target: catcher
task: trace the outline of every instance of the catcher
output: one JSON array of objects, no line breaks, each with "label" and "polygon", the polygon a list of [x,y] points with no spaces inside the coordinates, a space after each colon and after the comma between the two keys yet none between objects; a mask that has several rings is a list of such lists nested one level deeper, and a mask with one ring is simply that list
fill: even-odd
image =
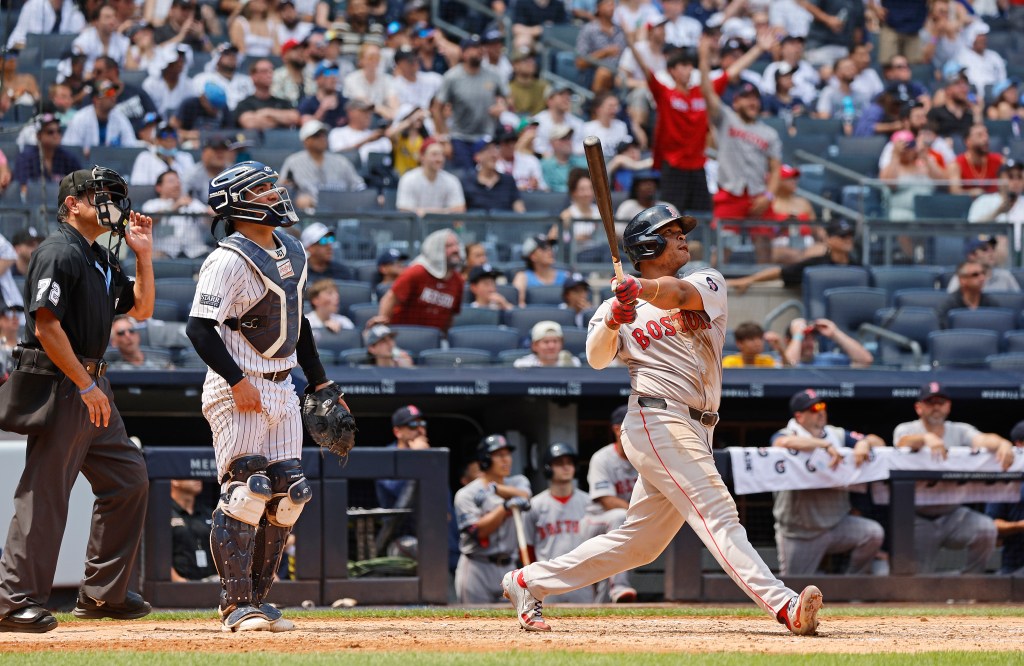
[{"label": "catcher", "polygon": [[[298,221],[287,190],[277,185],[278,173],[262,163],[247,160],[225,169],[210,182],[209,203],[215,214],[212,231],[223,221],[226,235],[202,266],[186,331],[200,357],[209,365],[202,396],[202,410],[211,427],[222,493],[212,518],[211,554],[223,584],[219,609],[224,631],[288,631],[295,625],[265,601],[289,535],[312,492],[300,464],[304,422],[316,442],[344,457],[354,445],[354,421],[338,387],[326,378],[308,320],[303,316],[302,297],[307,271],[305,252],[299,242],[276,228],[291,226]],[[297,362],[308,380],[301,409],[290,377]]]}]

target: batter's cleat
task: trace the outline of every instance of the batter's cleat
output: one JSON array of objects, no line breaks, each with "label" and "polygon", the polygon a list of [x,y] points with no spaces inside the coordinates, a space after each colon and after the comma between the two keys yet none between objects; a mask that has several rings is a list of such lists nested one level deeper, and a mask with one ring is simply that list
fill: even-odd
[{"label": "batter's cleat", "polygon": [[44,633],[55,629],[58,625],[56,618],[47,610],[39,606],[33,605],[15,610],[0,618],[0,632]]},{"label": "batter's cleat", "polygon": [[505,574],[502,580],[503,596],[511,602],[516,610],[519,621],[523,629],[530,631],[551,631],[550,627],[544,620],[542,612],[542,602],[534,597],[529,591],[523,578],[522,570],[514,570]]},{"label": "batter's cleat", "polygon": [[637,602],[637,593],[634,588],[622,586],[624,587],[617,587],[611,590],[610,595],[611,602],[621,604]]},{"label": "batter's cleat", "polygon": [[270,619],[265,615],[261,609],[250,605],[237,607],[226,614],[222,613],[222,631],[229,632],[270,630]]},{"label": "batter's cleat", "polygon": [[823,605],[823,599],[821,591],[815,585],[809,585],[783,609],[779,612],[777,617],[779,622],[785,624],[792,633],[798,635],[815,635],[818,624],[817,615]]},{"label": "batter's cleat", "polygon": [[92,598],[82,591],[80,591],[77,603],[73,611],[75,617],[87,619],[111,618],[124,620],[129,619],[137,619],[148,615],[152,610],[151,605],[147,602],[137,593],[129,591],[124,601],[119,604],[114,604]]},{"label": "batter's cleat", "polygon": [[280,610],[268,603],[260,603],[259,610],[268,618],[268,625],[266,629],[272,632],[281,632],[295,630],[295,625],[291,620],[284,618]]}]

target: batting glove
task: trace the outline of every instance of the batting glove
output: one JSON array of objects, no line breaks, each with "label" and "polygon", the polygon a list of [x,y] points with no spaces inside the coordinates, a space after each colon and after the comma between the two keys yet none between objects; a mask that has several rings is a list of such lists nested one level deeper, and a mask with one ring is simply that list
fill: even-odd
[{"label": "batting glove", "polygon": [[636,318],[636,308],[635,303],[624,303],[616,300],[611,303],[611,320],[620,325],[625,324],[630,324],[634,322]]},{"label": "batting glove", "polygon": [[617,300],[622,303],[627,304],[635,302],[641,293],[641,286],[638,279],[630,275],[626,275],[622,281],[617,283],[614,288],[614,292]]},{"label": "batting glove", "polygon": [[518,509],[524,512],[530,510],[531,506],[529,500],[523,497],[514,497],[505,500],[504,505],[505,509],[510,511],[513,509]]}]

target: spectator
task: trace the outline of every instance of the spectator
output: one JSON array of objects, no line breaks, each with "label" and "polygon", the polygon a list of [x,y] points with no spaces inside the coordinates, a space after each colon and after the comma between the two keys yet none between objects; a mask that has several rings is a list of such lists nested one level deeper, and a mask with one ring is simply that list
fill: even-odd
[{"label": "spectator", "polygon": [[506,174],[499,173],[496,168],[499,155],[497,147],[493,139],[486,137],[476,143],[473,150],[474,158],[478,168],[475,173],[462,179],[462,183],[467,210],[483,210],[504,211],[520,213],[525,212],[525,205],[520,196],[513,177]]},{"label": "spectator", "polygon": [[[565,243],[573,239],[580,243],[585,243],[591,239],[597,227],[595,220],[599,220],[601,216],[596,204],[594,187],[587,169],[579,168],[569,174],[569,207],[562,211],[559,217],[561,224],[561,238]],[[558,225],[552,227],[549,236],[559,234]]]},{"label": "spectator", "polygon": [[408,352],[396,346],[396,334],[386,324],[375,324],[362,333],[368,356],[368,364],[380,367],[414,367],[414,362]]},{"label": "spectator", "polygon": [[[812,490],[780,491],[775,494],[773,513],[775,518],[775,537],[778,549],[780,576],[814,575],[826,554],[849,554],[849,562],[844,573],[856,575],[870,574],[872,565],[882,545],[884,534],[883,527],[873,520],[851,514],[849,490],[845,488],[824,488]],[[844,448],[852,448],[852,461],[857,467],[871,458],[871,448],[885,447],[885,442],[875,434],[864,435],[828,424],[826,404],[811,388],[792,395],[789,405],[792,416],[787,425],[772,436],[770,445],[791,450],[813,452],[821,448],[830,458],[829,466],[833,469],[846,462],[840,450]]]},{"label": "spectator", "polygon": [[14,262],[10,268],[12,276],[23,276],[27,274],[28,263],[31,256],[45,237],[33,226],[28,226],[16,232],[11,239],[11,243],[15,251],[16,257]]},{"label": "spectator", "polygon": [[[261,130],[293,127],[299,125],[300,115],[294,106],[285,100],[272,96],[270,91],[274,72],[272,61],[261,57],[252,63],[249,70],[254,88],[254,93],[240,102],[234,110],[234,124],[244,129],[256,129]],[[251,0],[255,2],[264,2],[267,0]]]},{"label": "spectator", "polygon": [[775,71],[785,64],[793,71],[793,95],[808,105],[813,104],[816,99],[820,82],[820,76],[816,68],[804,58],[804,38],[790,34],[783,38],[780,45],[780,60],[769,64],[763,72],[761,89],[763,93],[775,95]]},{"label": "spectator", "polygon": [[[993,237],[983,239],[978,237],[965,242],[966,259],[979,263],[985,268],[986,276],[983,292],[1020,292],[1021,288],[1017,280],[1010,271],[996,266],[996,254],[997,240]],[[959,290],[959,277],[955,273],[947,286],[947,292],[953,293]]]},{"label": "spectator", "polygon": [[220,45],[213,54],[211,62],[203,73],[197,75],[193,81],[194,89],[203,90],[207,82],[214,82],[226,92],[228,109],[234,111],[239,103],[250,96],[256,91],[251,76],[237,73],[238,59],[238,50],[227,42]]},{"label": "spectator", "polygon": [[[787,329],[785,354],[786,365],[799,367],[814,366],[837,366],[859,368],[869,367],[873,362],[873,355],[859,342],[838,328],[831,320],[820,318],[810,322],[802,318],[794,318]],[[818,336],[829,340],[838,351],[821,352],[819,348]]]},{"label": "spectator", "polygon": [[563,348],[564,335],[561,326],[555,321],[542,321],[535,324],[531,330],[531,354],[515,359],[513,366],[519,368],[554,367],[581,367],[581,361]]},{"label": "spectator", "polygon": [[986,109],[986,118],[990,120],[1015,120],[1019,132],[1022,110],[1020,88],[1020,82],[1016,77],[1011,77],[994,84],[992,91],[992,101]]},{"label": "spectator", "polygon": [[[927,108],[915,101],[910,101],[901,108],[899,113],[900,125],[899,130],[909,130],[914,137],[916,141],[926,148],[927,152],[941,169],[945,169],[947,165],[956,158],[949,143],[944,140],[936,140],[936,133],[931,127],[927,117]],[[895,146],[891,137],[884,147],[879,158],[879,171],[883,170],[891,162]]]},{"label": "spectator", "polygon": [[115,107],[119,90],[116,85],[104,80],[97,84],[91,105],[79,110],[68,125],[63,138],[63,144],[82,147],[86,149],[96,146],[110,146],[133,147],[139,144],[131,123],[125,114]]},{"label": "spectator", "polygon": [[311,285],[322,279],[341,280],[352,279],[353,275],[349,268],[333,260],[333,249],[336,242],[335,233],[321,222],[314,222],[305,228],[301,234],[301,242],[307,253],[307,284]]},{"label": "spectator", "polygon": [[447,331],[453,318],[461,309],[464,281],[457,269],[462,260],[462,251],[457,235],[451,229],[442,229],[429,234],[423,241],[420,255],[415,258],[412,263],[394,282],[391,289],[381,298],[378,316],[371,321],[375,323],[424,325]]},{"label": "spectator", "polygon": [[650,114],[653,109],[654,100],[646,81],[646,70],[658,73],[667,70],[665,33],[665,29],[668,19],[658,16],[646,24],[646,39],[640,41],[626,40],[631,48],[624,52],[618,63],[618,73],[628,92],[624,99],[629,117],[635,130],[645,146],[650,143],[644,129],[648,122]]},{"label": "spectator", "polygon": [[[654,205],[665,203],[657,198],[660,175],[657,171],[647,169],[634,172],[628,199],[621,203],[615,212],[615,219],[621,222],[630,220],[639,213]],[[624,228],[618,230],[620,235]]]},{"label": "spectator", "polygon": [[62,147],[61,142],[63,134],[59,118],[54,113],[42,113],[32,121],[36,131],[37,145],[25,147],[19,154],[14,166],[14,178],[19,184],[23,194],[27,193],[27,188],[41,180],[50,183],[58,183],[67,174],[82,168],[77,157]]},{"label": "spectator", "polygon": [[382,284],[392,284],[405,269],[409,256],[397,248],[387,248],[381,252],[376,261],[377,273],[375,280],[375,286]]},{"label": "spectator", "polygon": [[119,90],[116,104],[116,108],[124,113],[130,120],[137,136],[141,136],[142,131],[147,123],[147,116],[157,112],[157,108],[147,92],[137,85],[124,83],[120,75],[120,67],[116,61],[106,56],[98,57],[93,66],[92,74],[95,84],[102,80],[106,80],[115,85]]},{"label": "spectator", "polygon": [[767,94],[762,96],[762,111],[763,115],[782,118],[786,121],[789,132],[796,132],[792,125],[792,119],[803,115],[809,111],[808,106],[803,100],[795,95],[793,79],[794,70],[787,64],[783,62],[775,71],[775,94]]},{"label": "spectator", "polygon": [[973,20],[973,17],[962,3],[948,0],[932,0],[929,4],[928,16],[920,34],[923,42],[922,57],[924,62],[930,62],[935,69],[941,71],[947,63],[955,58],[962,45],[962,29]]},{"label": "spectator", "polygon": [[977,259],[967,259],[957,267],[958,289],[950,293],[946,300],[938,306],[937,311],[942,328],[949,328],[948,316],[949,310],[967,308],[972,310],[981,307],[998,307],[998,303],[987,294],[984,289],[988,275],[986,266]]},{"label": "spectator", "polygon": [[280,55],[280,45],[279,41],[280,25],[271,12],[268,0],[251,0],[240,5],[240,11],[228,20],[228,30],[231,42],[240,54],[248,58],[263,58]]},{"label": "spectator", "polygon": [[590,285],[581,273],[573,273],[563,282],[562,297],[563,302],[559,304],[559,308],[570,310],[574,313],[574,325],[579,328],[586,328],[589,322],[584,315],[593,307],[592,296]]},{"label": "spectator", "polygon": [[329,145],[331,152],[339,152],[358,151],[362,162],[367,164],[370,153],[379,153],[390,154],[392,150],[392,144],[384,128],[377,126],[373,118],[374,108],[368,101],[353,99],[346,103],[345,108],[349,121],[346,126],[333,128],[328,136]]},{"label": "spectator", "polygon": [[958,135],[964,138],[974,123],[974,114],[968,96],[970,85],[965,73],[967,71],[954,63],[943,69],[944,83],[944,105],[934,105],[928,112],[928,121],[934,125],[936,133],[941,137],[946,138]]},{"label": "spectator", "polygon": [[420,70],[444,75],[451,67],[455,67],[459,62],[462,52],[459,46],[448,41],[440,31],[428,25],[413,28],[411,39],[412,45],[417,54],[417,63]]},{"label": "spectator", "polygon": [[485,264],[473,267],[468,274],[469,288],[474,300],[469,304],[469,308],[480,308],[498,310],[510,310],[515,307],[497,290],[496,279],[502,276],[502,273],[489,264]]},{"label": "spectator", "polygon": [[230,126],[231,115],[227,105],[227,96],[223,88],[211,80],[207,80],[199,91],[198,96],[187,98],[170,121],[172,126],[179,130],[182,142],[197,143],[203,131],[220,130]]},{"label": "spectator", "polygon": [[210,551],[211,511],[197,502],[197,497],[202,493],[203,483],[200,479],[175,479],[170,481],[171,511],[172,568],[170,574],[172,582],[219,580]]},{"label": "spectator", "polygon": [[[278,30],[278,40],[282,45],[292,39],[303,44],[314,28],[311,20],[304,20],[296,8],[295,0],[280,0],[277,4],[277,14],[280,22]],[[310,7],[315,8],[315,4]]]},{"label": "spectator", "polygon": [[462,469],[462,472],[459,479],[460,487],[463,487],[480,476],[482,474],[479,463],[475,458],[466,462]]},{"label": "spectator", "polygon": [[366,188],[366,184],[346,157],[328,151],[328,126],[321,121],[313,119],[305,122],[299,132],[299,138],[303,142],[304,150],[294,153],[286,158],[281,169],[281,175],[297,192],[295,199],[296,206],[305,209],[315,208],[318,204],[321,190],[326,190],[349,192],[361,191]]},{"label": "spectator", "polygon": [[[774,331],[765,332],[762,327],[754,322],[749,321],[738,324],[733,334],[739,353],[727,355],[723,358],[722,363],[723,368],[758,367],[763,368],[776,368],[789,365],[781,339]],[[763,353],[767,342],[783,361],[780,362],[770,355]]]},{"label": "spectator", "polygon": [[666,20],[666,43],[673,46],[685,48],[692,48],[697,46],[704,27],[701,21],[689,15],[684,15],[684,6],[688,11],[695,3],[689,3],[684,0],[662,0],[662,12]]},{"label": "spectator", "polygon": [[[772,208],[766,219],[785,221],[816,221],[816,213],[809,200],[796,194],[801,171],[797,168],[784,164],[780,168],[780,179],[776,196],[772,203]],[[808,254],[819,254],[818,250],[823,249],[825,234],[822,229],[813,229],[807,225],[800,225],[798,229],[791,227],[786,228],[787,233],[774,240],[772,248],[772,262],[788,264],[798,261]],[[794,232],[799,235],[799,239],[794,239]]]},{"label": "spectator", "polygon": [[527,238],[524,242],[521,249],[521,256],[526,264],[526,269],[516,274],[512,282],[519,293],[519,307],[526,307],[526,291],[529,287],[563,285],[570,275],[566,270],[555,268],[554,246],[558,241],[549,237],[538,235]]},{"label": "spectator", "polygon": [[626,123],[618,118],[621,108],[621,104],[613,92],[604,92],[596,95],[591,104],[592,119],[583,125],[582,132],[584,136],[597,136],[601,141],[606,159],[611,160],[615,155],[616,148],[621,143],[631,138],[630,130]]},{"label": "spectator", "polygon": [[[414,405],[408,405],[399,408],[393,412],[391,419],[395,440],[386,448],[402,450],[426,450],[431,448],[427,434],[427,420],[419,409]],[[382,508],[393,508],[398,505],[405,490],[413,485],[408,480],[379,479],[375,482],[377,501]],[[377,332],[384,338],[394,338],[394,334],[390,330]],[[408,497],[405,503],[411,502],[412,498]]]},{"label": "spectator", "polygon": [[[1002,545],[1001,565],[998,573],[1002,575],[1019,575],[1024,572],[1024,492],[1022,492],[1021,501],[1014,503],[990,503],[986,505],[985,514],[994,520],[999,539]],[[1024,421],[1019,421],[1011,431],[1009,439],[1018,449],[1024,445]]]},{"label": "spectator", "polygon": [[816,117],[841,119],[844,124],[844,131],[848,136],[852,135],[858,110],[868,106],[875,95],[865,97],[857,93],[852,86],[857,75],[856,66],[851,57],[845,57],[837,61],[834,70],[834,76],[819,96],[816,109]]},{"label": "spectator", "polygon": [[[895,55],[883,65],[883,87],[892,82],[906,84],[911,98],[924,107],[925,113],[929,110],[931,102],[931,94],[929,89],[923,82],[912,79],[913,74],[908,59],[901,55]],[[934,83],[933,79],[927,83]]]},{"label": "spectator", "polygon": [[207,243],[210,236],[206,205],[184,193],[180,176],[176,171],[168,170],[160,174],[155,181],[156,196],[143,202],[141,208],[142,212],[153,215],[155,228],[166,228],[168,232],[155,234],[153,250],[161,256],[172,258],[186,257],[191,259],[206,255],[211,249]]},{"label": "spectator", "polygon": [[[449,134],[452,142],[452,164],[455,169],[471,169],[474,165],[474,145],[483,138],[494,134],[497,122],[502,112],[507,110],[508,85],[493,70],[482,67],[482,51],[479,37],[473,35],[462,40],[462,62],[446,72],[432,108],[436,134]],[[444,111],[445,105],[451,109],[450,125]]]},{"label": "spectator", "polygon": [[550,130],[550,138],[551,154],[540,160],[542,178],[552,192],[568,192],[568,181],[569,175],[574,169],[587,167],[586,161],[583,156],[573,154],[573,129],[567,125],[557,125]]},{"label": "spectator", "polygon": [[335,64],[326,60],[321,60],[315,67],[313,76],[315,84],[315,91],[310,96],[304,97],[299,103],[298,108],[304,125],[311,120],[320,121],[329,128],[341,127],[348,123],[345,109],[347,101],[338,89],[339,70]]},{"label": "spectator", "polygon": [[[587,23],[578,34],[576,44],[576,66],[581,75],[580,83],[597,94],[608,92],[613,89],[615,76],[618,66],[618,61],[627,44],[625,34],[612,20],[616,5],[615,0],[597,0],[595,18]],[[579,54],[586,54],[590,59],[582,58]],[[595,60],[597,65],[590,61]]]},{"label": "spectator", "polygon": [[517,50],[512,60],[513,76],[509,84],[511,109],[518,114],[532,116],[544,110],[546,97],[552,86],[547,82],[538,77],[537,56],[532,50]]},{"label": "spectator", "polygon": [[283,64],[274,71],[271,87],[271,95],[276,98],[286,100],[293,107],[297,106],[299,101],[314,91],[315,85],[311,80],[307,82],[306,66],[307,62],[307,54],[306,45],[295,39],[290,39],[282,42],[281,53]]},{"label": "spectator", "polygon": [[[966,446],[976,451],[984,449],[992,452],[1004,470],[1012,464],[1014,456],[1013,443],[993,433],[983,433],[968,423],[948,421],[952,403],[948,394],[938,382],[930,382],[922,386],[914,408],[919,419],[897,425],[893,435],[893,446],[908,447],[914,452],[926,449],[933,458],[945,460],[949,447]],[[996,543],[997,529],[992,519],[965,506],[953,505],[918,506],[914,535],[915,551],[919,573],[932,573],[935,569],[936,561],[940,548],[967,550],[967,559],[962,573],[983,573]]]},{"label": "spectator", "polygon": [[336,334],[342,330],[353,330],[355,326],[351,320],[338,312],[340,304],[340,294],[337,286],[333,280],[326,278],[321,278],[312,283],[307,292],[306,297],[313,309],[307,317],[311,329],[318,331],[325,331]]},{"label": "spectator", "polygon": [[540,163],[533,152],[532,143],[536,133],[537,121],[523,120],[521,133],[509,127],[501,127],[494,139],[498,149],[499,158],[496,164],[496,170],[500,173],[512,176],[519,191],[545,191],[549,189],[544,179]]},{"label": "spectator", "polygon": [[[874,99],[863,111],[855,116],[853,135],[865,137],[881,134],[889,134],[898,130],[901,126],[900,111],[912,102],[911,91],[909,85],[903,82],[890,82],[879,96]],[[844,131],[849,123],[844,117]],[[849,116],[849,108],[842,113]]]},{"label": "spectator", "polygon": [[802,284],[803,271],[806,267],[817,265],[860,265],[853,255],[855,228],[849,221],[841,218],[833,221],[826,226],[826,250],[823,255],[809,257],[797,263],[781,267],[767,268],[746,277],[727,280],[727,288],[736,290],[739,295],[745,293],[753,283],[782,279],[785,286],[791,287]]},{"label": "spectator", "polygon": [[[493,69],[503,81],[509,82],[513,75],[513,64],[505,54],[505,40],[503,32],[495,27],[485,31],[481,36],[481,44],[483,51],[483,67]],[[523,49],[530,51],[529,47],[517,47],[516,52]]]},{"label": "spectator", "polygon": [[403,46],[394,53],[394,68],[393,87],[398,104],[403,107],[407,105],[419,109],[429,109],[432,101],[442,86],[443,79],[441,75],[435,72],[419,70],[416,51],[408,46]]},{"label": "spectator", "polygon": [[613,14],[613,22],[621,28],[630,42],[638,40],[645,30],[649,22],[663,18],[654,4],[646,0],[623,0],[618,3]]},{"label": "spectator", "polygon": [[[209,51],[213,46],[207,34],[206,25],[204,19],[196,16],[197,4],[194,0],[172,0],[170,7],[166,15],[166,20],[159,23],[155,22],[156,17],[152,15],[149,19],[157,26],[154,33],[154,40],[160,47],[174,47],[180,44],[190,47],[195,52]],[[217,26],[217,33],[219,36],[219,23],[214,15],[211,22]]]},{"label": "spectator", "polygon": [[573,131],[572,138],[572,153],[581,157],[583,153],[582,136],[584,121],[571,112],[572,104],[571,89],[550,87],[547,92],[546,109],[537,114],[532,118],[538,122],[537,134],[534,140],[534,151],[543,156],[549,156],[553,154],[552,137],[555,127],[566,126]]},{"label": "spectator", "polygon": [[184,186],[187,193],[194,199],[206,204],[208,200],[210,180],[230,165],[235,162],[237,145],[224,135],[212,135],[205,139],[200,157],[200,162],[184,179]]},{"label": "spectator", "polygon": [[924,45],[920,35],[929,13],[927,3],[882,0],[881,2],[868,4],[869,11],[874,11],[878,17],[880,25],[878,60],[888,63],[893,57],[900,56],[916,63],[924,62],[923,49]]},{"label": "spectator", "polygon": [[490,263],[488,259],[487,250],[487,246],[480,242],[472,243],[466,246],[466,259],[463,265],[462,273],[464,278],[468,280],[469,272],[475,267]]},{"label": "spectator", "polygon": [[192,81],[184,72],[189,54],[186,47],[180,46],[176,48],[162,48],[148,76],[142,84],[143,90],[149,95],[162,118],[168,119],[175,115],[185,100],[194,95]]},{"label": "spectator", "polygon": [[983,21],[976,18],[973,22],[966,26],[961,34],[962,45],[955,58],[956,62],[963,68],[968,79],[975,87],[979,97],[984,97],[985,87],[993,85],[1007,78],[1006,62],[1002,56],[993,50],[987,48],[987,35],[991,28]]},{"label": "spectator", "polygon": [[127,315],[115,315],[113,322],[110,337],[110,345],[118,352],[110,363],[110,368],[116,370],[147,370],[168,369],[171,365],[166,362],[159,362],[147,357],[141,348],[139,334],[137,329],[138,323],[132,318]]},{"label": "spectator", "polygon": [[[895,221],[906,221],[915,219],[914,199],[919,196],[926,196],[935,192],[935,181],[944,180],[946,174],[938,164],[926,145],[918,144],[912,133],[907,130],[899,130],[892,135],[893,157],[888,165],[880,171],[879,179],[887,182],[892,193],[889,198],[889,218]],[[901,249],[908,258],[913,256],[909,237],[900,237]]]},{"label": "spectator", "polygon": [[837,59],[848,56],[853,45],[862,43],[865,38],[865,14],[863,0],[806,0],[803,5],[814,17],[807,34],[807,60],[813,65],[819,67],[833,64]]},{"label": "spectator", "polygon": [[512,6],[512,34],[515,48],[522,47],[531,48],[540,39],[546,25],[567,23],[569,19],[564,0],[517,0]]},{"label": "spectator", "polygon": [[165,122],[157,127],[155,134],[155,142],[145,151],[139,154],[135,161],[132,171],[130,181],[132,185],[152,185],[156,183],[158,177],[168,170],[174,170],[178,175],[190,173],[195,167],[195,162],[190,153],[179,150],[177,132],[173,126]]},{"label": "spectator", "polygon": [[413,212],[420,216],[430,213],[446,214],[464,212],[466,207],[462,186],[458,178],[444,170],[445,157],[443,144],[431,138],[423,142],[420,152],[420,166],[405,173],[399,178],[396,207],[400,210]]},{"label": "spectator", "polygon": [[81,33],[86,26],[85,18],[76,0],[27,0],[22,7],[7,42],[7,49],[24,49],[27,34],[57,34],[72,35]]},{"label": "spectator", "polygon": [[158,48],[155,39],[154,25],[144,20],[132,25],[125,34],[129,39],[131,43],[128,49],[125,60],[125,69],[129,71],[147,71],[157,58]]},{"label": "spectator", "polygon": [[380,49],[378,45],[366,42],[359,49],[358,69],[344,78],[343,95],[349,99],[359,99],[371,103],[376,113],[389,122],[395,119],[399,104],[394,89],[392,77],[382,71]]},{"label": "spectator", "polygon": [[117,32],[118,24],[116,10],[108,4],[100,8],[97,18],[76,37],[72,43],[71,48],[75,52],[86,56],[85,71],[86,76],[91,76],[94,61],[101,56],[106,56],[116,61],[119,65],[123,67],[130,42],[127,37]]},{"label": "spectator", "polygon": [[995,193],[999,187],[995,184],[1003,161],[1002,155],[990,151],[990,139],[987,127],[982,124],[976,124],[969,129],[965,141],[965,151],[957,156],[948,169],[948,178],[950,182],[950,194],[968,194],[975,197],[985,193]]},{"label": "spectator", "polygon": [[0,303],[0,383],[4,382],[10,377],[10,373],[17,367],[18,360],[14,358],[13,351],[18,344],[22,326],[21,322],[24,316],[24,307],[20,305],[7,306]]},{"label": "spectator", "polygon": [[[972,204],[968,213],[968,222],[1011,222],[1017,224],[1024,222],[1024,202],[1021,198],[1021,194],[1024,190],[1024,164],[1008,159],[1000,169],[998,192],[979,196]],[[1001,234],[997,239],[997,249],[994,264],[1004,264],[1008,256],[1008,239]]]},{"label": "spectator", "polygon": [[431,137],[424,123],[429,120],[429,111],[405,105],[399,111],[397,120],[388,128],[387,133],[392,142],[394,161],[392,169],[395,173],[401,176],[420,165],[420,153],[427,138],[440,142],[446,154],[450,151],[450,140],[446,137]]}]

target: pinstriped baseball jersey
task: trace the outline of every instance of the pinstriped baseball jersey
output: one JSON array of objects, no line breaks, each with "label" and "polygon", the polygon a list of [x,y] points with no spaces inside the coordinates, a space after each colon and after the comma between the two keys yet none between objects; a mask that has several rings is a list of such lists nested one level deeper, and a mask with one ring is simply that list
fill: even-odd
[{"label": "pinstriped baseball jersey", "polygon": [[638,476],[638,472],[629,461],[619,455],[613,443],[599,449],[590,459],[587,477],[591,502],[590,513],[599,513],[605,511],[596,500],[601,497],[609,497],[614,496],[626,502],[630,500]]},{"label": "pinstriped baseball jersey", "polygon": [[569,552],[584,541],[581,525],[591,502],[589,495],[576,488],[568,498],[556,498],[548,489],[530,499],[531,510],[524,515],[527,542],[534,546],[538,560],[547,560]]},{"label": "pinstriped baseball jersey", "polygon": [[[705,268],[681,278],[698,289],[703,299],[704,311],[662,310],[644,301],[638,301],[636,321],[620,326],[618,355],[626,364],[630,373],[633,392],[642,396],[652,396],[675,400],[704,411],[717,411],[720,403],[722,384],[721,365],[727,318],[725,280],[717,270]],[[602,324],[612,303],[610,298],[600,306],[591,321],[590,328]]]},{"label": "pinstriped baseball jersey", "polygon": [[[243,372],[248,375],[274,372],[294,367],[297,363],[295,352],[284,358],[266,358],[259,354],[239,332],[230,330],[223,324],[226,319],[239,317],[263,298],[267,290],[263,279],[249,263],[235,251],[220,247],[212,252],[202,266],[190,316],[213,319],[220,323],[220,334],[228,351]],[[277,253],[269,252],[276,259],[284,260],[286,256],[285,247],[279,247]],[[300,303],[299,312],[301,312],[301,296],[305,279],[299,281]]]}]

